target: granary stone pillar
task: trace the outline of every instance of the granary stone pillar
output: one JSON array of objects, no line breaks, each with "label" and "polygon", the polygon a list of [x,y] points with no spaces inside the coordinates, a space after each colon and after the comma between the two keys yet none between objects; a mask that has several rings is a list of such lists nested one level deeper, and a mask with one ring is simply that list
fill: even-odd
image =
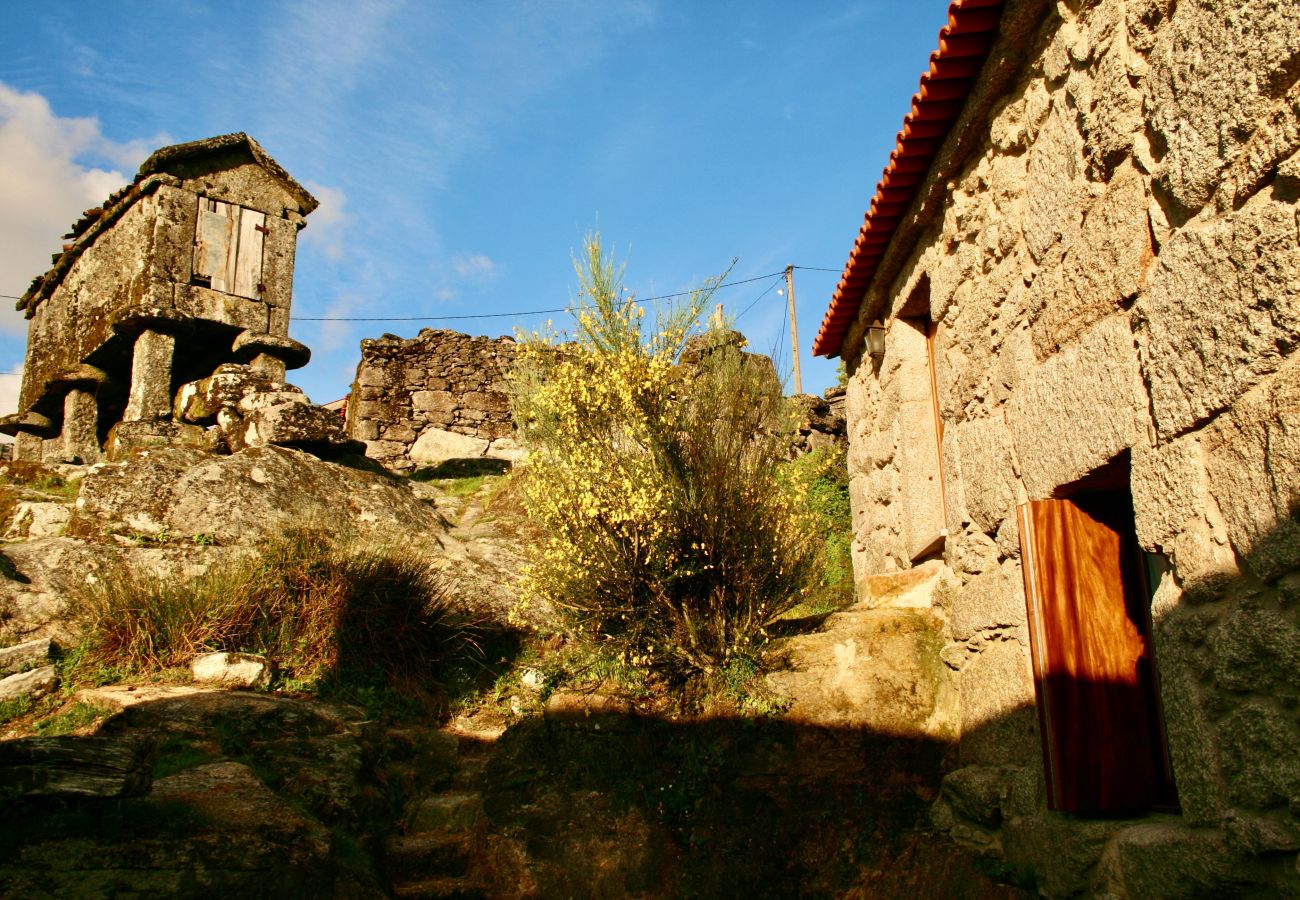
[{"label": "granary stone pillar", "polygon": [[15,437],[14,459],[28,461],[40,462],[42,458],[43,446],[43,440],[39,435],[29,432],[18,432]]},{"label": "granary stone pillar", "polygon": [[81,383],[71,387],[65,396],[64,403],[62,437],[64,457],[69,460],[78,460],[83,464],[92,464],[99,461],[100,451],[98,436],[98,407],[95,383]]},{"label": "granary stone pillar", "polygon": [[89,364],[83,363],[51,380],[51,385],[64,387],[62,427],[56,447],[46,449],[47,456],[52,452],[62,460],[93,464],[102,458],[99,440],[98,397],[100,386],[108,380],[107,372]]},{"label": "granary stone pillar", "polygon": [[284,381],[287,369],[302,368],[310,359],[310,349],[299,342],[286,336],[247,330],[238,335],[233,343],[232,351],[237,361],[248,364],[255,370],[278,382]]},{"label": "granary stone pillar", "polygon": [[171,391],[172,371],[176,340],[175,335],[153,328],[147,327],[142,329],[135,339],[128,402],[123,418],[124,422],[152,421],[171,418]]}]

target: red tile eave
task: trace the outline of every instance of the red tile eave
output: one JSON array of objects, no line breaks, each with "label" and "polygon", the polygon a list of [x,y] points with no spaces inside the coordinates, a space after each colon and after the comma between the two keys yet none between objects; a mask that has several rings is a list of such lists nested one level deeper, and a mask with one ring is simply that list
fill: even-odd
[{"label": "red tile eave", "polygon": [[953,0],[948,7],[948,22],[939,33],[939,48],[931,56],[891,155],[813,345],[814,356],[839,356],[844,336],[855,319],[865,292],[902,216],[911,203],[965,103],[975,79],[997,35],[1004,0]]}]

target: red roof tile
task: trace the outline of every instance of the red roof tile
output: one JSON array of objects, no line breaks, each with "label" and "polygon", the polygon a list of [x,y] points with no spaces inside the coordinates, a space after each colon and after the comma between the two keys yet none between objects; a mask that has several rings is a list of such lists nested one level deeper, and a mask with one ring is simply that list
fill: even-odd
[{"label": "red roof tile", "polygon": [[939,34],[939,49],[931,55],[928,70],[922,74],[919,87],[880,182],[813,346],[813,355],[832,356],[840,354],[844,336],[856,316],[867,287],[899,221],[911,203],[962,108],[997,33],[1004,0],[953,0],[948,9],[948,22]]}]

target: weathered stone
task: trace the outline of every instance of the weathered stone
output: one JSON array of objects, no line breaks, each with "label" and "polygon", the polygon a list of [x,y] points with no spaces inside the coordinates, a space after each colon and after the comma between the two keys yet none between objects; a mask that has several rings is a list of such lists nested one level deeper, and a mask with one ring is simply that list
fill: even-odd
[{"label": "weathered stone", "polygon": [[1278,198],[1265,190],[1228,216],[1190,223],[1175,233],[1163,247],[1137,309],[1140,315],[1137,334],[1143,355],[1143,372],[1150,385],[1152,412],[1159,434],[1167,440],[1225,409],[1263,377],[1278,369],[1286,352],[1300,341],[1300,252],[1294,200]]},{"label": "weathered stone", "polygon": [[863,601],[868,608],[915,609],[927,609],[934,605],[934,595],[946,577],[952,577],[941,561],[931,560],[914,567],[897,572],[872,576],[867,579]]},{"label": "weathered stone", "polygon": [[1147,127],[1158,139],[1162,158],[1156,173],[1156,183],[1174,207],[1186,218],[1211,198],[1222,170],[1243,152],[1256,125],[1274,104],[1286,103],[1285,94],[1295,81],[1295,60],[1300,52],[1300,11],[1292,4],[1261,0],[1245,0],[1228,9],[1206,2],[1177,5],[1167,26],[1160,28],[1149,57],[1150,70],[1144,84]]},{"label": "weathered stone", "polygon": [[1136,533],[1143,546],[1154,550],[1167,547],[1177,535],[1205,517],[1208,489],[1202,445],[1196,436],[1189,436],[1155,448],[1141,442],[1133,450],[1130,482],[1132,491]]},{"label": "weathered stone", "polygon": [[1300,806],[1300,762],[1294,749],[1300,742],[1294,716],[1280,713],[1257,702],[1248,702],[1228,713],[1218,724],[1223,771],[1227,778],[1230,800],[1236,805],[1258,809],[1264,809],[1283,805]]},{"label": "weathered stone", "polygon": [[265,657],[253,654],[225,652],[214,652],[198,655],[191,661],[191,672],[195,681],[217,683],[232,688],[266,689],[270,684],[272,672],[270,662]]},{"label": "weathered stone", "polygon": [[1035,261],[1041,261],[1050,247],[1064,236],[1073,234],[1080,225],[1087,190],[1083,169],[1083,141],[1075,125],[1076,118],[1065,106],[1064,98],[1058,95],[1053,101],[1046,122],[1038,132],[1028,155],[1027,178],[1023,193],[1026,198],[1023,229],[1028,249]]},{"label": "weathered stone", "polygon": [[527,458],[527,450],[512,437],[506,436],[491,441],[485,455],[492,458],[507,460],[513,462],[519,462]]},{"label": "weathered stone", "polygon": [[303,402],[288,401],[259,407],[247,413],[242,421],[242,428],[236,440],[231,440],[232,450],[271,445],[311,448],[345,447],[353,443],[347,438],[337,415],[330,410]]},{"label": "weathered stone", "polygon": [[[443,432],[453,427],[469,437],[488,442],[510,435],[511,427],[510,401],[506,389],[506,375],[514,359],[515,343],[509,338],[477,338],[451,331],[425,329],[415,338],[406,341],[391,335],[362,342],[362,357],[352,395],[365,401],[348,405],[347,433],[355,439],[369,442],[368,455],[397,472],[427,463],[410,455],[431,426]],[[462,456],[482,456],[483,452],[458,452]]]},{"label": "weathered stone", "polygon": [[1043,813],[1037,816],[1007,821],[1000,833],[1006,863],[1014,868],[1033,872],[1039,892],[1050,897],[1069,897],[1083,895],[1090,885],[1095,867],[1111,837],[1124,827],[1125,823],[1116,821],[1075,821],[1055,813]]},{"label": "weathered stone", "polygon": [[424,411],[443,411],[450,412],[456,408],[455,400],[450,391],[442,390],[438,391],[424,390],[412,392],[411,398],[414,409]]},{"label": "weathered stone", "polygon": [[71,517],[72,510],[66,503],[35,501],[19,501],[15,506],[4,535],[5,540],[35,539],[58,536],[63,533]]},{"label": "weathered stone", "polygon": [[[1181,807],[1186,821],[1193,826],[1216,825],[1221,821],[1226,807],[1226,789],[1215,730],[1202,701],[1200,685],[1209,675],[1210,664],[1194,612],[1182,607],[1156,620],[1153,631],[1155,654],[1160,666],[1160,698],[1165,720],[1171,761]],[[1168,590],[1162,580],[1161,591]]]},{"label": "weathered stone", "polygon": [[6,676],[0,680],[0,702],[11,700],[24,696],[35,699],[50,693],[57,688],[59,681],[54,665],[48,665],[43,667]]},{"label": "weathered stone", "polygon": [[227,363],[220,365],[211,376],[181,386],[176,395],[173,412],[176,418],[189,423],[204,425],[211,424],[222,409],[237,408],[245,397],[255,393],[289,389],[287,385],[279,384],[247,365]]},{"label": "weathered stone", "polygon": [[17,796],[86,797],[119,798],[138,796],[149,792],[155,744],[139,737],[92,736],[36,737],[0,742],[0,785]]},{"label": "weathered stone", "polygon": [[1289,618],[1266,611],[1239,607],[1228,617],[1217,631],[1213,647],[1215,680],[1218,685],[1229,690],[1243,692],[1258,691],[1281,698],[1296,698],[1300,693],[1300,628]]},{"label": "weathered stone", "polygon": [[481,810],[481,799],[477,793],[454,791],[422,798],[412,806],[408,813],[408,832],[415,833],[433,831],[454,832],[467,830],[475,824]]},{"label": "weathered stone", "polygon": [[1009,406],[1007,416],[1029,500],[1050,496],[1054,488],[1074,481],[1147,438],[1147,404],[1132,334],[1125,316],[1112,316],[1089,329],[1074,343],[1036,368],[1027,378]]},{"label": "weathered stone", "polygon": [[1154,256],[1150,243],[1145,182],[1131,166],[1123,166],[1102,195],[1089,208],[1079,233],[1065,248],[1058,272],[1038,274],[1026,304],[1037,317],[1032,329],[1035,353],[1042,360],[1084,332],[1088,327],[1114,313],[1125,300],[1137,296],[1145,266]]},{"label": "weathered stone", "polygon": [[64,457],[67,461],[85,464],[92,464],[99,461],[101,452],[98,436],[98,405],[94,385],[75,385],[68,390],[64,400],[62,435]]},{"label": "weathered stone", "polygon": [[66,598],[70,590],[85,583],[93,577],[99,553],[84,542],[67,537],[58,537],[8,544],[3,549],[4,573],[0,580],[0,618],[4,618],[6,631],[13,636],[53,635],[72,639],[76,636],[67,633]]},{"label": "weathered stone", "polygon": [[48,661],[53,649],[51,638],[45,637],[22,642],[8,647],[0,648],[0,675],[7,675],[15,673],[34,663]]},{"label": "weathered stone", "polygon": [[97,467],[85,476],[72,526],[93,534],[116,529],[153,535],[162,532],[181,535],[206,534],[223,543],[247,543],[304,524],[337,533],[378,531],[408,534],[412,539],[433,538],[445,529],[433,509],[417,500],[409,490],[393,480],[320,460],[298,450],[263,446],[222,458],[176,449],[151,451],[120,464]]},{"label": "weathered stone", "polygon": [[1013,640],[996,640],[988,643],[964,665],[961,674],[961,761],[968,765],[1039,764],[1041,753],[1038,740],[1034,688],[1031,674],[1028,648]]},{"label": "weathered stone", "polygon": [[994,533],[1005,519],[1014,514],[1014,508],[1023,492],[1016,481],[1010,433],[1001,415],[963,422],[954,429],[960,456],[962,495],[970,520],[983,532]]},{"label": "weathered stone", "polygon": [[436,428],[426,428],[414,444],[410,448],[408,454],[412,462],[418,465],[434,465],[452,459],[479,458],[484,456],[489,446],[489,442],[483,439]]},{"label": "weathered stone", "polygon": [[947,669],[940,663],[939,652],[943,643],[940,621],[928,611],[853,608],[831,615],[819,633],[794,637],[787,646],[789,668],[772,673],[767,680],[775,691],[794,700],[787,717],[796,722],[824,727],[853,728],[898,735],[952,736],[956,725],[955,696]]},{"label": "weathered stone", "polygon": [[954,810],[966,818],[984,826],[997,826],[1002,820],[1002,801],[1007,789],[1008,774],[1001,769],[993,767],[967,766],[947,774],[943,780],[943,792],[953,806]]},{"label": "weathered stone", "polygon": [[1292,517],[1295,498],[1300,496],[1300,389],[1300,363],[1292,361],[1277,374],[1239,401],[1233,411],[1206,429],[1205,443],[1210,492],[1221,509],[1232,545],[1252,572],[1264,580],[1271,580],[1287,570],[1300,567],[1300,528]]},{"label": "weathered stone", "polygon": [[1027,616],[1023,585],[1018,564],[1008,561],[997,568],[974,577],[958,592],[954,602],[951,620],[952,637],[958,641],[965,641],[983,631],[1013,631],[1026,627]]},{"label": "weathered stone", "polygon": [[171,410],[171,381],[173,358],[175,350],[175,335],[157,330],[145,329],[135,338],[130,391],[127,407],[123,415],[124,421],[146,421],[169,418]]},{"label": "weathered stone", "polygon": [[1254,880],[1240,861],[1233,859],[1222,831],[1189,828],[1180,823],[1139,823],[1120,831],[1106,848],[1099,865],[1098,883],[1101,888],[1129,897],[1178,898],[1197,896],[1230,896]]}]

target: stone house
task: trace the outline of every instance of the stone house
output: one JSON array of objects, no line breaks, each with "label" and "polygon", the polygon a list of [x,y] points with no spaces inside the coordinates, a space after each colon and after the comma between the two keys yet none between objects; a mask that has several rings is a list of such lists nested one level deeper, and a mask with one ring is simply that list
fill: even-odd
[{"label": "stone house", "polygon": [[942,656],[961,692],[959,768],[949,775],[933,817],[956,837],[997,856],[1049,896],[1300,895],[1300,530],[1295,519],[1300,495],[1300,305],[1300,5],[1272,0],[956,0],[814,344],[814,353],[847,360],[854,570],[861,597],[871,602],[873,579],[911,569],[931,580],[950,629]]},{"label": "stone house", "polygon": [[[105,451],[123,452],[134,446],[181,440],[194,425],[173,404],[181,385],[205,380],[224,365],[244,368],[223,373],[224,380],[257,381],[262,389],[279,389],[287,370],[308,362],[309,349],[288,337],[296,238],[318,203],[249,136],[238,133],[162,148],[145,161],[134,180],[76,222],[49,272],[37,277],[17,305],[30,322],[19,411],[0,420],[0,431],[15,436],[17,459],[97,461]],[[295,403],[297,419],[303,419],[307,404]]]}]

